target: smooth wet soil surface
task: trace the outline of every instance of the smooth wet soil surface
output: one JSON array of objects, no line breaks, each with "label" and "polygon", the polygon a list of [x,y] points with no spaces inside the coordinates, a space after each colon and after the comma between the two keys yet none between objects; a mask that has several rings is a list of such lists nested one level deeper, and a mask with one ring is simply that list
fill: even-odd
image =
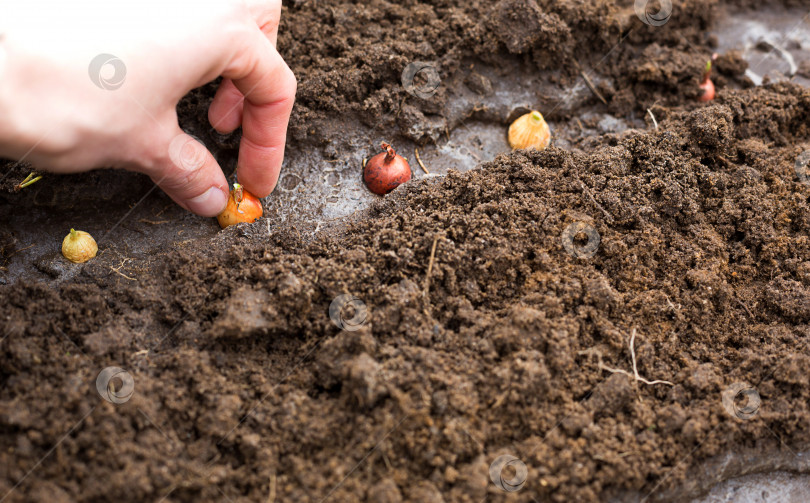
[{"label": "smooth wet soil surface", "polygon": [[[779,36],[751,42],[722,23],[732,14],[743,19],[766,20],[746,2],[688,1],[658,28],[641,23],[630,2],[503,0],[498,2],[286,0],[278,47],[300,79],[284,174],[260,222],[219,231],[215,221],[186,215],[141,176],[106,171],[67,177],[50,176],[16,193],[12,188],[31,171],[25,164],[4,169],[0,197],[0,306],[0,501],[304,501],[437,502],[528,501],[683,501],[722,494],[714,483],[752,473],[782,470],[759,486],[810,468],[810,183],[810,101],[806,11],[791,2],[769,8]],[[416,178],[382,199],[362,187],[360,165],[385,138],[410,160]],[[212,135],[204,113],[215,88],[210,85],[189,96],[180,107],[183,126],[213,149],[227,173],[233,172],[237,138]],[[549,150],[509,152],[504,136],[509,120],[529,107],[543,111],[554,137]],[[91,232],[99,240],[100,256],[85,265],[66,264],[57,251],[70,226]],[[409,94],[402,86],[403,69],[416,61],[433,62],[442,82],[428,97]],[[714,51],[717,99],[698,103],[701,70]],[[415,161],[418,147],[430,177]]]}]

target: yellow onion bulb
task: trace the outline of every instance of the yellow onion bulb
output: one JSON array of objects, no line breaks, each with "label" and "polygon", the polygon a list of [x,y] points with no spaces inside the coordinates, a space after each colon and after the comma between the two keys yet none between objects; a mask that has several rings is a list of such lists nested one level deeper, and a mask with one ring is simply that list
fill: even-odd
[{"label": "yellow onion bulb", "polygon": [[89,233],[82,231],[78,231],[71,229],[69,234],[64,239],[62,245],[62,252],[63,256],[72,262],[77,263],[84,263],[96,256],[98,249],[97,243]]},{"label": "yellow onion bulb", "polygon": [[538,150],[543,150],[549,146],[551,137],[549,128],[541,113],[537,111],[533,111],[520,117],[511,124],[508,133],[508,140],[512,149],[525,149],[534,148]]}]

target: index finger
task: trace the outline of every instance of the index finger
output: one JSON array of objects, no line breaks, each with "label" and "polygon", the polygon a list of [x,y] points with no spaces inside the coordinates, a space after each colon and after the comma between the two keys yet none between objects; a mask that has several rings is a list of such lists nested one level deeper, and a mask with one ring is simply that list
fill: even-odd
[{"label": "index finger", "polygon": [[294,75],[266,36],[256,27],[251,30],[240,45],[242,49],[223,73],[223,77],[232,79],[234,84],[245,97],[242,121],[242,136],[237,167],[237,175],[240,184],[259,198],[268,196],[275,187],[283,159],[288,124],[294,101],[297,83]]}]

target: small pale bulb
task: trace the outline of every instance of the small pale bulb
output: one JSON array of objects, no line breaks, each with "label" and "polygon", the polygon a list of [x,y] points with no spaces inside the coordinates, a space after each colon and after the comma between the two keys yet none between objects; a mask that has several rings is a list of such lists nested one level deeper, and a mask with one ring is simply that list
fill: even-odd
[{"label": "small pale bulb", "polygon": [[64,239],[62,245],[62,252],[63,256],[72,262],[77,263],[84,263],[96,256],[98,249],[97,243],[89,233],[82,231],[78,231],[71,229],[69,234]]},{"label": "small pale bulb", "polygon": [[541,113],[537,111],[533,111],[522,116],[515,120],[509,128],[508,135],[509,143],[513,150],[534,148],[538,150],[544,150],[550,143],[550,130]]}]

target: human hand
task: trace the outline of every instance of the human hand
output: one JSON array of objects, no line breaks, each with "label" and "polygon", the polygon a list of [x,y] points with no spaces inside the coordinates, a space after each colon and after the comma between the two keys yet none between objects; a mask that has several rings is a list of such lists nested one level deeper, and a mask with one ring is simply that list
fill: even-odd
[{"label": "human hand", "polygon": [[187,92],[220,76],[224,78],[209,109],[209,121],[216,130],[225,134],[243,126],[237,171],[240,184],[258,197],[266,197],[275,187],[283,158],[287,127],[296,91],[296,79],[275,48],[282,0],[222,0],[214,1],[154,0],[127,1],[79,0],[66,9],[63,2],[54,0],[0,1],[0,156],[23,159],[42,169],[62,173],[78,172],[100,167],[118,167],[145,173],[182,207],[204,216],[214,216],[226,207],[229,186],[212,153],[178,127],[176,105]]}]

